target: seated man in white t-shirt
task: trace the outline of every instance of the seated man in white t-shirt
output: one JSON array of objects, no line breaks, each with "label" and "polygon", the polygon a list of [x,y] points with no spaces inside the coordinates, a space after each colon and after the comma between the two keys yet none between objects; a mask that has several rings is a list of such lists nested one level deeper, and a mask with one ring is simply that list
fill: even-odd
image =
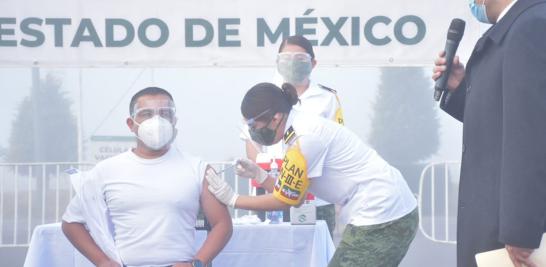
[{"label": "seated man in white t-shirt", "polygon": [[[172,96],[165,90],[155,87],[150,87],[142,90],[133,96],[130,106],[130,116],[127,120],[127,125],[138,138],[136,148],[98,163],[86,176],[82,189],[69,205],[63,217],[62,229],[72,244],[96,266],[158,266],[193,267],[206,266],[225,246],[232,234],[232,222],[226,206],[219,202],[207,189],[208,184],[204,177],[207,165],[199,159],[182,152],[171,144],[176,135],[176,125],[175,108]],[[211,230],[201,248],[196,252],[194,248],[195,228],[198,213],[200,206],[211,225]]]}]

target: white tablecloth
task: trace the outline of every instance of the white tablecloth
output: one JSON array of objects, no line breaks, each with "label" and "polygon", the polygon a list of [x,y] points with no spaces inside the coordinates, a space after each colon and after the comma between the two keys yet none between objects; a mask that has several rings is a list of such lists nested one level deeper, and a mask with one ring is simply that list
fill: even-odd
[{"label": "white tablecloth", "polygon": [[[234,225],[233,237],[224,249],[213,261],[213,267],[242,267],[246,266],[279,267],[302,267],[306,266],[313,267],[325,267],[333,254],[335,249],[324,221],[317,221],[317,225],[290,225],[289,223],[273,224]],[[87,267],[94,266],[72,246],[62,233],[60,223],[37,226],[33,233],[24,266],[29,267]],[[197,230],[195,247],[199,248],[206,236],[206,232]]]}]

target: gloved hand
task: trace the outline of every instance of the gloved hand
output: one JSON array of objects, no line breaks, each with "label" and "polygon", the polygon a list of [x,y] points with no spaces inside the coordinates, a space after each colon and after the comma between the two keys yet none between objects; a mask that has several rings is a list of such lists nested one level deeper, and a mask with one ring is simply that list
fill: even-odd
[{"label": "gloved hand", "polygon": [[216,173],[213,168],[208,168],[205,174],[205,178],[209,184],[208,187],[209,191],[221,202],[230,207],[234,207],[236,201],[239,195],[235,192],[227,182],[219,176]]},{"label": "gloved hand", "polygon": [[255,179],[257,183],[261,184],[267,179],[268,175],[268,173],[264,170],[260,168],[257,164],[252,161],[248,159],[239,159],[236,163],[236,174],[239,176],[247,178],[253,178]]}]

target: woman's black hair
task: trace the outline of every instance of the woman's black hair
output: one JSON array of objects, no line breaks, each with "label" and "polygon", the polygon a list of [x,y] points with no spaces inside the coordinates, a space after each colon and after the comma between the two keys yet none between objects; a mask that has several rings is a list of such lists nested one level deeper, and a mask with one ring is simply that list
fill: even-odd
[{"label": "woman's black hair", "polygon": [[259,83],[252,87],[245,95],[242,101],[241,108],[241,113],[245,119],[254,119],[260,121],[266,121],[272,118],[277,112],[288,114],[294,105],[299,101],[296,90],[290,83],[285,83],[282,85],[282,89],[271,83]]},{"label": "woman's black hair", "polygon": [[281,44],[279,48],[279,53],[282,51],[286,44],[290,44],[299,46],[303,48],[311,57],[314,60],[315,56],[312,45],[310,41],[304,37],[300,35],[293,35],[295,36],[290,36],[284,40]]}]

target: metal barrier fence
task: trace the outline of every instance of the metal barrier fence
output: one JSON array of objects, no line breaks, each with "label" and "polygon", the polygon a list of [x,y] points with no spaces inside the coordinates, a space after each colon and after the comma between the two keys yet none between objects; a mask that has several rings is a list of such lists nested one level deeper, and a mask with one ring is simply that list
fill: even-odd
[{"label": "metal barrier fence", "polygon": [[[69,177],[64,171],[71,168],[77,168],[83,171],[88,170],[93,167],[92,163],[64,162],[60,163],[0,163],[0,247],[23,247],[28,246],[34,227],[41,224],[59,222],[65,209],[74,193]],[[242,194],[250,194],[251,190],[248,179],[236,179],[234,169],[228,169],[221,174],[233,187],[236,191]],[[217,170],[222,170],[233,163],[223,162],[211,162],[210,164]],[[242,210],[230,210],[232,216],[238,217],[243,213],[248,213]]]},{"label": "metal barrier fence", "polygon": [[422,170],[419,182],[418,204],[419,206],[419,228],[423,235],[430,240],[441,243],[456,244],[456,226],[458,186],[460,166],[460,162],[450,162],[432,163],[428,165]]},{"label": "metal barrier fence", "polygon": [[[70,168],[77,168],[84,171],[92,168],[93,163],[83,163],[68,162],[64,163],[0,163],[0,247],[27,247],[33,230],[36,225],[56,222],[60,222],[63,211],[74,194],[69,177],[64,171]],[[430,163],[422,170],[419,185],[418,201],[419,205],[420,230],[425,237],[435,242],[455,244],[456,209],[460,163],[456,162]],[[254,193],[247,179],[237,179],[230,162],[209,162],[218,171],[226,169],[222,175],[234,189],[237,193],[249,195]],[[238,217],[251,212],[235,209],[230,209],[231,216]]]},{"label": "metal barrier fence", "polygon": [[41,224],[55,222],[59,220],[66,205],[74,193],[68,177],[63,171],[69,168],[78,168],[84,170],[90,168],[93,164],[83,163],[15,163],[13,164],[0,164],[0,247],[14,247],[25,246],[29,243],[32,231],[35,226]]}]

